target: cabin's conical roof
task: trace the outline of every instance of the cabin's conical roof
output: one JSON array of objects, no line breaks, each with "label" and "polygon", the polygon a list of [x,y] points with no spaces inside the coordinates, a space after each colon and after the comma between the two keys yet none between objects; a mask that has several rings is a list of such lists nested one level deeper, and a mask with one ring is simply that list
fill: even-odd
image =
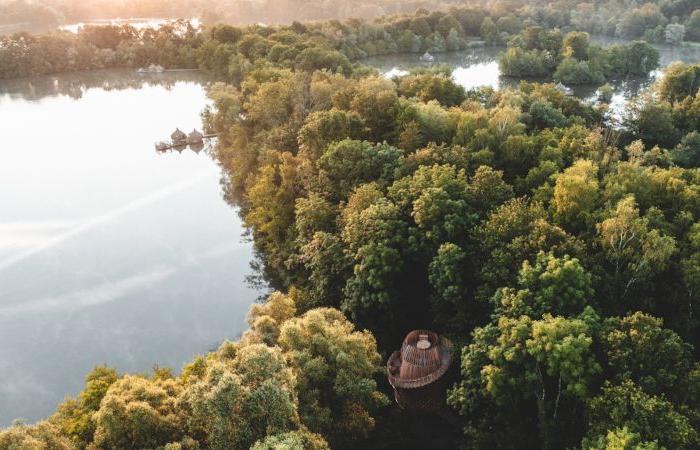
[{"label": "cabin's conical roof", "polygon": [[171,134],[171,138],[174,140],[179,140],[186,139],[187,135],[178,128]]},{"label": "cabin's conical roof", "polygon": [[414,330],[407,335],[402,345],[400,352],[394,352],[387,363],[388,377],[391,384],[396,388],[410,389],[425,386],[435,381],[445,374],[451,365],[453,357],[453,346],[452,342],[434,332],[425,330]]}]

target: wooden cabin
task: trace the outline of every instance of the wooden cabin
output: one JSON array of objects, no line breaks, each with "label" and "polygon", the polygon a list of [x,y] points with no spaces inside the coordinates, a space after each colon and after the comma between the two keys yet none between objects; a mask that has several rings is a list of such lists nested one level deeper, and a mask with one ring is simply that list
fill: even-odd
[{"label": "wooden cabin", "polygon": [[405,337],[400,351],[393,352],[387,363],[388,379],[394,390],[396,402],[404,409],[419,412],[437,412],[445,407],[446,390],[450,382],[449,372],[452,366],[455,351],[452,342],[446,338],[434,332],[425,330],[413,330]]},{"label": "wooden cabin", "polygon": [[187,141],[187,135],[178,128],[171,134],[171,138],[173,145],[181,144],[185,144]]}]

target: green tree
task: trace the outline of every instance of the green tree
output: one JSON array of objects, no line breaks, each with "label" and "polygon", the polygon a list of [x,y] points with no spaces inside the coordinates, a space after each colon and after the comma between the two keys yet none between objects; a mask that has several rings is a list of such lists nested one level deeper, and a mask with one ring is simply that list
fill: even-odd
[{"label": "green tree", "polygon": [[319,159],[332,142],[340,141],[344,139],[361,139],[367,131],[364,125],[362,118],[356,113],[335,109],[314,112],[307,117],[303,126],[299,131],[298,136],[299,147],[302,154],[314,162]]},{"label": "green tree", "polygon": [[552,204],[556,216],[562,223],[580,227],[584,225],[591,220],[591,214],[597,209],[599,196],[598,167],[594,162],[587,160],[578,160],[561,174],[557,176],[554,188],[554,196]]},{"label": "green tree", "polygon": [[685,26],[681,24],[668,24],[665,29],[665,39],[667,43],[674,45],[678,45],[682,43],[684,39],[686,32]]},{"label": "green tree", "polygon": [[462,26],[458,20],[451,14],[447,14],[441,18],[438,22],[436,27],[436,31],[440,32],[446,39],[452,30],[455,30],[459,35],[463,34]]},{"label": "green tree", "polygon": [[686,25],[686,39],[693,41],[700,41],[700,9],[696,9],[691,14]]},{"label": "green tree", "polygon": [[339,308],[343,298],[343,287],[345,282],[350,276],[352,272],[351,262],[346,252],[346,246],[339,235],[318,230],[300,249],[299,259],[309,274],[308,279],[309,285],[305,287],[304,303],[299,305],[302,311],[321,306],[330,306]]},{"label": "green tree", "polygon": [[404,261],[402,257],[408,237],[408,225],[397,206],[383,198],[367,206],[364,210],[348,215],[342,234],[354,263],[352,276],[346,282],[342,308],[353,320],[362,324],[370,323],[375,324],[380,320],[386,325],[386,331],[393,327],[394,304],[400,300],[398,278],[404,270]]},{"label": "green tree", "polygon": [[365,78],[359,82],[349,102],[349,109],[360,114],[369,130],[369,137],[372,142],[393,141],[396,134],[396,119],[399,112],[399,100],[394,85],[391,81],[379,78]]},{"label": "green tree", "polygon": [[467,317],[469,310],[469,301],[467,294],[466,264],[468,254],[458,246],[452,243],[445,243],[440,246],[429,267],[429,279],[433,294],[431,298],[431,306],[437,323],[448,325],[468,323],[471,318]]},{"label": "green tree", "polygon": [[481,284],[478,291],[479,297],[484,300],[491,298],[497,289],[504,286],[515,286],[517,282],[517,273],[511,268],[520,266],[524,260],[534,260],[540,251],[552,252],[560,258],[567,254],[579,258],[583,253],[582,244],[562,229],[548,222],[546,213],[540,204],[536,203],[531,204],[521,198],[509,201],[494,210],[475,231],[475,241],[479,243],[482,263],[479,273]]},{"label": "green tree", "polygon": [[685,136],[681,141],[676,148],[671,151],[671,156],[674,162],[681,167],[691,168],[700,167],[700,133],[693,131]]},{"label": "green tree", "polygon": [[415,35],[425,38],[429,36],[432,32],[430,25],[425,18],[421,17],[416,17],[411,20],[410,29]]},{"label": "green tree", "polygon": [[568,122],[567,118],[557,109],[550,103],[542,100],[541,100],[532,102],[530,106],[528,113],[533,128],[538,129],[561,127],[565,127]]},{"label": "green tree", "polygon": [[656,274],[664,270],[676,249],[674,237],[664,235],[655,229],[649,229],[648,219],[640,216],[634,197],[630,196],[620,201],[617,205],[616,209],[609,218],[597,224],[598,240],[603,249],[605,259],[612,265],[610,280],[616,288],[617,300],[624,303],[632,289],[650,279]]},{"label": "green tree", "polygon": [[440,74],[418,74],[402,77],[398,83],[398,91],[400,95],[410,98],[415,97],[424,102],[432,100],[437,100],[442,106],[456,106],[462,103],[466,99],[464,88],[458,85],[448,77]]},{"label": "green tree", "polygon": [[[463,408],[471,402],[471,398],[484,395],[497,403],[501,408],[523,399],[533,401],[536,409],[533,413],[537,415],[542,447],[547,448],[560,448],[565,436],[561,427],[567,421],[562,417],[577,402],[585,399],[595,375],[602,370],[595,358],[592,347],[593,341],[590,323],[598,320],[589,310],[579,318],[568,319],[545,314],[541,320],[534,320],[526,316],[515,318],[500,317],[495,328],[474,332],[474,341],[464,350],[462,358],[462,373],[465,380],[450,394],[450,403]],[[564,403],[568,404],[566,408],[560,407]]]},{"label": "green tree", "polygon": [[288,269],[286,263],[293,249],[293,244],[296,237],[295,220],[294,213],[295,199],[303,192],[302,177],[300,171],[301,159],[288,154],[281,154],[279,163],[275,165],[271,164],[261,167],[257,177],[247,191],[247,199],[249,207],[244,218],[246,225],[252,229],[256,248],[266,253],[266,264],[275,271],[276,276],[281,277],[289,276]]},{"label": "green tree", "polygon": [[199,363],[200,367],[185,368],[185,373],[191,373],[187,385],[178,400],[179,407],[186,413],[188,430],[195,436],[202,436],[208,447],[214,449],[245,449],[267,436],[296,430],[299,422],[294,376],[279,349],[260,344],[243,345],[225,342],[214,355]]},{"label": "green tree", "polygon": [[695,96],[700,88],[700,65],[693,65],[676,62],[669,65],[664,71],[663,76],[656,86],[656,90],[662,99],[672,103],[675,103],[689,97]]},{"label": "green tree", "polygon": [[595,442],[601,436],[606,436],[609,429],[626,428],[631,433],[638,435],[642,441],[657,442],[660,448],[686,449],[695,448],[698,437],[688,418],[675,409],[672,403],[661,397],[648,394],[629,380],[621,384],[615,385],[608,383],[603,387],[601,394],[591,399],[587,404],[588,426],[588,442]]},{"label": "green tree", "polygon": [[374,181],[385,184],[392,180],[394,175],[400,164],[402,156],[402,151],[386,144],[374,145],[366,141],[344,140],[331,145],[325,153],[318,159],[319,183],[322,192],[333,199],[338,200],[347,198],[354,189],[361,184]]},{"label": "green tree", "polygon": [[94,445],[98,448],[111,448],[132,449],[153,448],[178,441],[183,437],[183,424],[176,405],[177,396],[181,393],[181,387],[175,379],[149,379],[139,376],[125,375],[110,386],[100,404],[99,410],[93,416],[96,426],[94,437]]},{"label": "green tree", "polygon": [[684,342],[678,334],[662,327],[662,321],[641,312],[637,312],[624,318],[608,318],[605,324],[605,330],[601,339],[603,349],[615,378],[619,382],[628,379],[633,381],[648,393],[658,395],[664,394],[669,398],[684,398],[688,393],[687,378],[693,366],[692,347]]},{"label": "green tree", "polygon": [[295,297],[296,291],[292,291],[289,295],[285,295],[279,292],[274,292],[261,304],[254,304],[250,307],[247,318],[250,328],[245,337],[253,342],[261,342],[274,347],[279,337],[280,330],[284,322],[294,317],[296,310],[296,302]]},{"label": "green tree", "polygon": [[482,22],[479,31],[480,36],[489,43],[493,44],[499,41],[498,31],[496,25],[491,17],[485,17]]},{"label": "green tree", "polygon": [[578,60],[584,60],[588,59],[588,48],[590,43],[590,39],[588,33],[582,32],[570,32],[565,35],[562,46],[563,48],[563,53],[567,56],[572,57]]},{"label": "green tree", "polygon": [[0,430],[0,449],[7,450],[72,450],[79,448],[69,439],[61,434],[59,428],[47,422],[43,421],[33,425],[18,424],[6,429]]},{"label": "green tree", "polygon": [[353,440],[365,438],[374,427],[373,411],[389,402],[385,396],[378,391],[374,376],[379,373],[381,360],[376,347],[376,342],[369,332],[356,331],[354,326],[337,310],[329,308],[309,310],[303,316],[286,321],[282,327],[278,343],[292,367],[295,374],[299,399],[299,410],[302,422],[312,430],[325,435],[334,446],[348,446]]},{"label": "green tree", "polygon": [[583,84],[595,84],[605,81],[605,75],[600,71],[593,69],[588,61],[579,61],[572,57],[566,57],[558,65],[553,75],[554,80],[570,85]]},{"label": "green tree", "polygon": [[85,388],[76,398],[68,399],[59,406],[56,412],[50,419],[52,423],[58,426],[63,434],[69,437],[80,447],[84,447],[93,440],[96,425],[93,416],[99,409],[102,400],[110,387],[118,378],[118,374],[114,369],[102,366],[97,366],[85,377]]},{"label": "green tree", "polygon": [[569,316],[579,315],[592,301],[594,292],[592,286],[591,276],[581,265],[578,259],[570,258],[567,254],[562,258],[558,258],[551,253],[540,252],[533,264],[525,259],[519,272],[518,281],[518,291],[506,288],[497,293],[495,300],[500,307],[503,314],[513,317],[526,315],[534,319],[539,319],[546,313]]},{"label": "green tree", "polygon": [[281,434],[273,435],[267,437],[263,440],[256,442],[251,448],[251,450],[291,450],[295,449],[306,450],[329,450],[330,447],[323,437],[319,435],[303,430],[293,431]]},{"label": "green tree", "polygon": [[595,439],[584,439],[581,447],[585,450],[661,450],[656,441],[642,441],[639,434],[630,432],[626,427],[613,429],[607,432],[607,434],[599,436]]},{"label": "green tree", "polygon": [[421,167],[413,174],[396,181],[388,190],[388,196],[407,216],[411,217],[414,226],[423,237],[415,242],[415,250],[426,248],[437,249],[440,242],[462,242],[477,219],[477,215],[472,204],[477,196],[472,197],[466,172],[447,165],[440,166],[435,165],[431,167]]},{"label": "green tree", "polygon": [[514,77],[544,77],[549,75],[554,63],[553,58],[547,53],[535,50],[526,50],[519,47],[509,47],[499,58],[499,68],[504,75]]}]

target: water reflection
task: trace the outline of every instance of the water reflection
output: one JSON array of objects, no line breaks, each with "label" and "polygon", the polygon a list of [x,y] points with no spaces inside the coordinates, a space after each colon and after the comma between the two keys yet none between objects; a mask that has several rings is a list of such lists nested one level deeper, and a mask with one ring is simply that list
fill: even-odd
[{"label": "water reflection", "polygon": [[17,79],[0,81],[0,96],[6,96],[11,99],[40,100],[48,97],[65,96],[75,99],[80,99],[87,90],[98,88],[105,91],[109,91],[129,89],[138,89],[150,86],[161,86],[167,89],[172,89],[176,83],[182,83],[189,82],[201,84],[207,84],[211,79],[202,72],[191,70],[140,74],[130,68],[121,70],[101,70]]},{"label": "water reflection", "polygon": [[[446,65],[452,68],[452,76],[455,81],[466,89],[470,89],[485,86],[500,89],[517,86],[521,79],[501,75],[498,65],[498,56],[505,48],[493,47],[483,47],[435,55],[435,62],[431,64],[420,61],[420,55],[408,54],[372,57],[364,59],[362,63],[376,68],[387,77],[406,75],[409,69],[416,67],[428,67],[432,65]],[[627,101],[640,93],[661,75],[662,71],[658,70],[646,77],[634,77],[610,81],[615,91],[612,104],[613,109],[619,110]],[[700,47],[676,47],[665,45],[655,45],[660,54],[660,67],[665,67],[676,60],[688,63],[697,63],[700,59]],[[598,86],[586,85],[572,87],[575,96],[595,102]],[[622,40],[594,36],[591,41],[603,46],[607,46],[626,42]],[[548,81],[542,79],[533,81]]]},{"label": "water reflection", "polygon": [[260,293],[244,281],[251,271],[252,250],[237,215],[222,198],[219,168],[205,151],[155,152],[152,144],[178,127],[185,129],[203,128],[199,114],[207,103],[203,85],[209,81],[199,73],[186,73],[139,76],[130,71],[108,71],[0,82],[0,121],[3,125],[3,144],[0,148],[0,290],[0,427],[19,416],[34,421],[49,414],[63,397],[81,390],[83,376],[96,364],[114,365],[119,371],[142,372],[157,364],[176,368],[226,338],[236,338],[245,327],[245,312]]},{"label": "water reflection", "polygon": [[501,76],[498,67],[498,55],[504,49],[497,47],[478,47],[462,51],[443,53],[434,55],[435,59],[433,63],[427,63],[420,60],[420,54],[403,54],[372,57],[363,59],[362,63],[376,68],[388,77],[405,75],[409,69],[416,67],[429,67],[439,65],[444,65],[454,68],[453,76],[458,83],[468,89],[483,86],[489,86],[497,89],[512,85],[513,80]]}]

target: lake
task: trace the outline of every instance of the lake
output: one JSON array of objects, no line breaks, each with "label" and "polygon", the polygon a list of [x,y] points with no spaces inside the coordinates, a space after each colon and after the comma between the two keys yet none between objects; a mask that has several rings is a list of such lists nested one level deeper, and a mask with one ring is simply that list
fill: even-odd
[{"label": "lake", "polygon": [[[456,83],[468,89],[486,86],[498,89],[517,86],[520,80],[516,78],[502,76],[498,66],[498,56],[505,49],[501,47],[479,47],[456,52],[451,52],[434,55],[435,59],[433,63],[420,62],[420,55],[406,54],[373,57],[362,59],[362,63],[376,68],[388,77],[406,74],[409,69],[416,66],[447,65],[452,69],[452,76]],[[624,107],[627,101],[646,88],[661,75],[661,70],[657,70],[648,77],[613,80],[610,83],[616,92],[610,105],[617,111]],[[660,52],[660,67],[665,67],[675,61],[694,63],[700,62],[700,46],[690,47],[676,47],[665,45],[653,45]],[[579,98],[595,101],[597,96],[597,86],[571,86],[574,94]],[[622,40],[603,37],[591,37],[592,42],[604,46],[626,42]]]},{"label": "lake", "polygon": [[47,416],[66,395],[79,393],[85,375],[97,364],[113,365],[121,372],[145,372],[157,364],[178,370],[195,355],[216,347],[225,338],[237,338],[245,328],[245,315],[250,304],[262,294],[246,284],[253,252],[236,211],[224,202],[220,184],[221,170],[205,151],[155,152],[153,142],[167,138],[176,126],[186,131],[201,127],[200,113],[207,104],[204,76],[197,73],[169,73],[139,76],[131,71],[108,71],[0,82],[0,123],[4,140],[0,150],[0,374],[0,427],[19,417],[32,421]]}]

